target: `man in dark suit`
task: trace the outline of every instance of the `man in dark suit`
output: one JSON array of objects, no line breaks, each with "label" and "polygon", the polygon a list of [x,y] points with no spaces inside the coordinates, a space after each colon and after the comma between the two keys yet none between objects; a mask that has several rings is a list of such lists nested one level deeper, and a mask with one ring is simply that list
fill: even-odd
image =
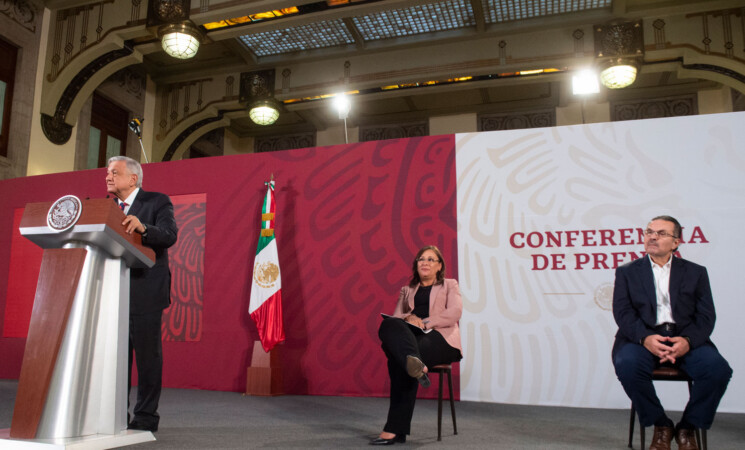
[{"label": "man in dark suit", "polygon": [[106,179],[107,191],[115,196],[115,200],[126,215],[123,223],[127,233],[139,233],[142,237],[142,244],[155,250],[156,260],[154,267],[143,269],[130,269],[129,357],[129,387],[131,383],[133,352],[137,364],[138,380],[137,400],[133,412],[134,416],[128,424],[129,429],[157,431],[159,420],[157,411],[162,382],[162,356],[161,325],[162,311],[169,306],[171,278],[168,262],[168,249],[176,242],[178,231],[172,203],[167,195],[142,190],[142,168],[138,162],[128,157],[118,156],[109,159]]},{"label": "man in dark suit", "polygon": [[[694,428],[709,429],[733,371],[709,338],[715,324],[715,311],[706,268],[673,255],[680,243],[681,227],[677,220],[669,216],[657,216],[649,223],[645,232],[644,244],[646,256],[619,267],[616,271],[613,305],[614,318],[619,327],[612,352],[612,357],[617,376],[638,413],[641,426],[655,426],[650,450],[669,449],[674,436],[680,450],[697,449]],[[652,371],[662,364],[674,365],[685,371],[694,381],[690,397],[679,424],[675,425],[667,416],[657,396],[651,379]]]}]

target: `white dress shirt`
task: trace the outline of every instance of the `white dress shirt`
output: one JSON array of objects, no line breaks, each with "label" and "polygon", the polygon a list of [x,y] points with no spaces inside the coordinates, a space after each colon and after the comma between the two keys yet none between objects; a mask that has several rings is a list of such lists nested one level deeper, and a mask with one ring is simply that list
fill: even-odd
[{"label": "white dress shirt", "polygon": [[[128,205],[124,208],[123,212],[127,215],[130,208],[136,196],[139,191],[139,188],[135,188],[130,195],[123,201]],[[120,205],[121,201],[117,198],[117,204]]]},{"label": "white dress shirt", "polygon": [[671,264],[673,256],[671,256],[665,264],[661,266],[655,263],[649,255],[653,271],[656,297],[657,307],[657,320],[656,325],[660,325],[664,323],[675,323],[672,314],[669,291]]}]

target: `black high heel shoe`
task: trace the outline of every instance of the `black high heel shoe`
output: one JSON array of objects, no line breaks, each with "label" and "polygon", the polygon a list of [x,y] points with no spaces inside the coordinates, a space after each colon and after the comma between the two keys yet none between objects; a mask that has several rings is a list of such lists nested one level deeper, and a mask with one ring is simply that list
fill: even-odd
[{"label": "black high heel shoe", "polygon": [[426,372],[424,372],[425,365],[419,358],[415,356],[409,355],[407,358],[407,367],[406,367],[408,375],[417,379],[417,380],[422,387],[426,388],[430,386],[430,381]]},{"label": "black high heel shoe", "polygon": [[369,442],[370,445],[392,445],[396,443],[406,443],[406,434],[396,434],[393,438],[387,439],[382,438],[378,437],[374,439]]}]

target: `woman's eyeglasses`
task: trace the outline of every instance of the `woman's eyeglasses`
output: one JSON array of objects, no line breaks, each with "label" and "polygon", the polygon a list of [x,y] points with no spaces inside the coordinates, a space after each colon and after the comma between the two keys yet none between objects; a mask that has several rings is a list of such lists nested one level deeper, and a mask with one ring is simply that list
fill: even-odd
[{"label": "woman's eyeglasses", "polygon": [[415,260],[420,263],[427,262],[431,264],[440,262],[440,260],[431,258],[423,258],[421,257]]}]

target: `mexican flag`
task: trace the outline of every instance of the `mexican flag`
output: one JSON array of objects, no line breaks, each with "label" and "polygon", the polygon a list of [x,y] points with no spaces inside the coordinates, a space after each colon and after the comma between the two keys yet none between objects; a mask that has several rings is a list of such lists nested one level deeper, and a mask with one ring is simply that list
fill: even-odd
[{"label": "mexican flag", "polygon": [[281,279],[276,241],[274,233],[275,213],[274,180],[266,183],[267,189],[262,208],[262,227],[255,258],[249,308],[249,314],[256,324],[263,349],[268,352],[278,343],[285,340],[283,325],[281,298]]}]

